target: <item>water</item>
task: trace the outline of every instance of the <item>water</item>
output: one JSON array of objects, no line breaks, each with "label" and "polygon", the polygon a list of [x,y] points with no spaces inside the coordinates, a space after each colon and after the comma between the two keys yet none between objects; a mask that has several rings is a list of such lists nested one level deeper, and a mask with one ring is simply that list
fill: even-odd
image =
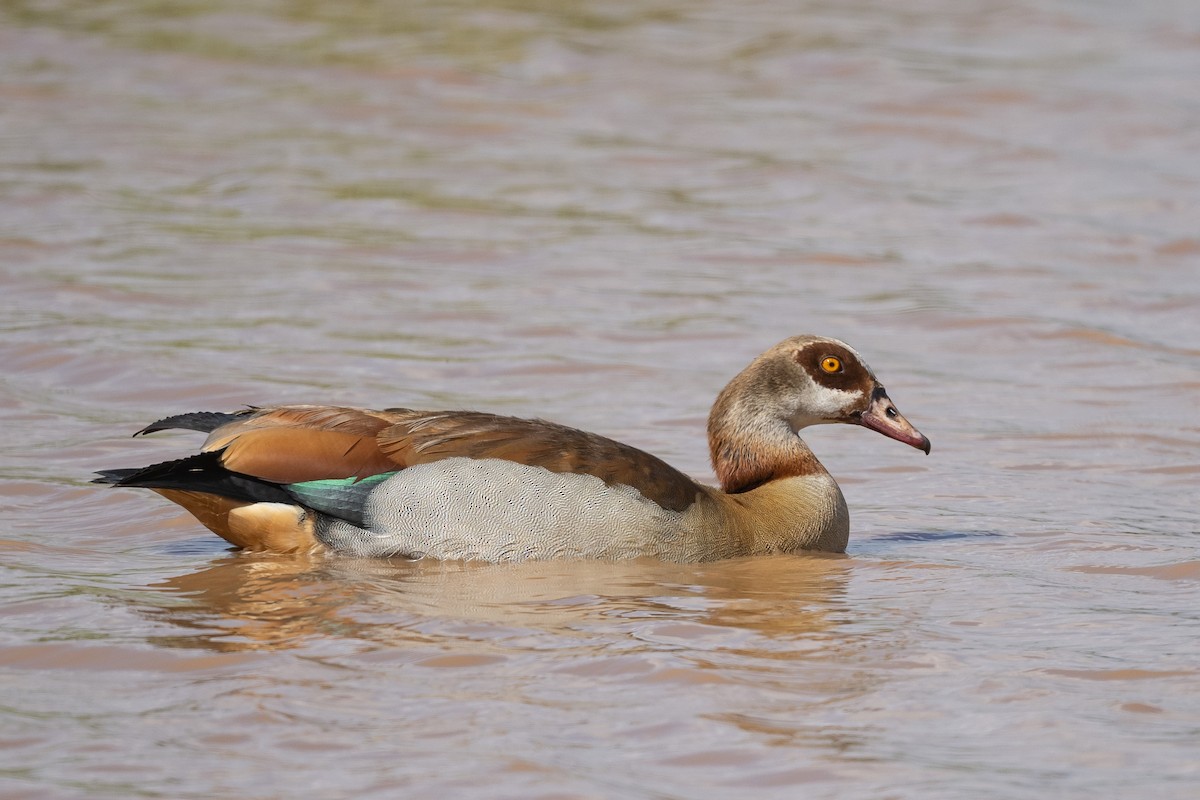
[{"label": "water", "polygon": [[[0,447],[0,793],[9,798],[214,797],[860,798],[1190,797],[1200,794],[1200,540],[1198,536],[1200,313],[1200,18],[1190,3],[699,3],[484,3],[0,3],[0,415],[5,435]],[[863,352],[903,412],[934,442],[929,458],[862,429],[823,428],[806,437],[846,491],[854,528],[847,557],[778,557],[702,565],[622,564],[443,565],[238,555],[154,495],[89,486],[91,469],[148,464],[196,445],[186,433],[130,441],[128,434],[166,413],[288,401],[473,408],[553,419],[629,441],[708,481],[703,419],[719,387],[761,349],[800,331],[840,336]]]}]

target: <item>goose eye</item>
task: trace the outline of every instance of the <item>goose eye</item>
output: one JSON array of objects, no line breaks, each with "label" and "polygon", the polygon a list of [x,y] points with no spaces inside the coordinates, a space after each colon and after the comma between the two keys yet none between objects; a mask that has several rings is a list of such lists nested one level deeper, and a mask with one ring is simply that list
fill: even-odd
[{"label": "goose eye", "polygon": [[831,356],[827,356],[820,361],[820,366],[823,371],[830,374],[837,373],[842,371],[842,363],[839,358]]}]

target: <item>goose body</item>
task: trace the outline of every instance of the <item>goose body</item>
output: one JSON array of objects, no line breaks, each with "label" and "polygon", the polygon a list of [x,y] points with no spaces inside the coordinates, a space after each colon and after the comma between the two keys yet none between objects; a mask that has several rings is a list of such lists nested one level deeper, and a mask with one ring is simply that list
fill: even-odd
[{"label": "goose body", "polygon": [[205,526],[239,548],[277,552],[334,551],[369,557],[397,556],[496,561],[562,558],[624,559],[645,556],[676,561],[701,561],[772,552],[846,550],[850,517],[840,488],[797,433],[809,425],[840,422],[862,425],[929,453],[929,441],[899,413],[860,356],[843,342],[813,335],[788,338],[758,357],[720,392],[708,421],[710,449],[720,488],[700,484],[649,453],[603,437],[552,423],[466,411],[439,412],[296,405],[184,414],[160,420],[138,434],[180,427],[210,434],[198,454],[144,468],[102,471],[95,482],[151,489],[187,509]]}]

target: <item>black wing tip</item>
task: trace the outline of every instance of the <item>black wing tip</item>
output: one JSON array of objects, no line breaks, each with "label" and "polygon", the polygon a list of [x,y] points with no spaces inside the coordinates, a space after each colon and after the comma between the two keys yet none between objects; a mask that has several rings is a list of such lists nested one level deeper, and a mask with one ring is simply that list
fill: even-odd
[{"label": "black wing tip", "polygon": [[161,486],[160,483],[164,477],[173,477],[183,473],[194,473],[220,466],[219,453],[203,452],[198,454],[148,465],[140,468],[127,468],[96,471],[97,478],[93,479],[92,483],[151,488],[174,488]]},{"label": "black wing tip", "polygon": [[98,477],[92,479],[90,482],[94,484],[119,485],[125,480],[131,477],[140,470],[137,469],[124,468],[126,469],[99,470],[95,473]]},{"label": "black wing tip", "polygon": [[162,489],[206,493],[249,502],[273,502],[294,503],[293,498],[278,485],[268,481],[229,471],[220,464],[220,451],[209,451],[136,469],[99,470],[93,483],[135,488]]},{"label": "black wing tip", "polygon": [[206,433],[210,433],[217,428],[238,418],[249,411],[236,412],[212,412],[208,411],[192,412],[169,416],[156,421],[133,434],[133,436],[145,435],[165,430],[175,429],[196,431]]}]

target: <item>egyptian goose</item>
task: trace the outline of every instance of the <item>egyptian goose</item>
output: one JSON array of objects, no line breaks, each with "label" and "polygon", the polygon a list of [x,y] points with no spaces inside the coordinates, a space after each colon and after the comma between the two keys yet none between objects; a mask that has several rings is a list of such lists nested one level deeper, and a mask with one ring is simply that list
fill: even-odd
[{"label": "egyptian goose", "polygon": [[901,415],[860,355],[841,341],[812,335],[788,338],[758,357],[720,392],[707,422],[711,456],[720,489],[701,484],[645,451],[593,434],[548,422],[466,411],[434,412],[394,408],[381,411],[328,406],[296,405],[184,414],[157,421],[137,433],[183,428],[210,434],[199,454],[142,468],[102,471],[94,482],[151,489],[188,510],[206,527],[241,549],[287,553],[328,550],[369,557],[397,556],[496,561],[560,558],[622,559],[645,556],[683,562],[802,550],[843,552],[849,536],[848,510],[840,488],[797,433],[808,425],[841,422],[864,426],[928,453],[931,443]]}]

